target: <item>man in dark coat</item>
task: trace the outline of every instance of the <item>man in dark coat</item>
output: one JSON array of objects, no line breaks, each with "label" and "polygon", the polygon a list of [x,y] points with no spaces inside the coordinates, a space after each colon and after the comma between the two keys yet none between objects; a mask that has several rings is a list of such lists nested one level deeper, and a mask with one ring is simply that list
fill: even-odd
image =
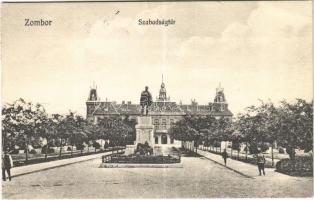
[{"label": "man in dark coat", "polygon": [[147,116],[148,114],[148,107],[151,106],[152,102],[152,98],[151,94],[148,90],[148,87],[146,86],[144,91],[141,93],[140,104],[142,108],[141,110],[141,114],[144,115],[144,108],[146,111],[145,115]]},{"label": "man in dark coat", "polygon": [[225,148],[222,154],[222,158],[223,156],[225,166],[226,166],[226,162],[227,162],[228,155],[226,151],[226,150]]},{"label": "man in dark coat", "polygon": [[13,166],[13,161],[11,155],[7,152],[9,151],[5,151],[4,155],[2,157],[2,177],[5,182],[6,180],[6,175],[5,171],[7,172],[10,182],[11,180],[11,175],[10,170]]},{"label": "man in dark coat", "polygon": [[257,156],[257,162],[259,173],[259,175],[260,177],[263,171],[263,175],[265,176],[265,171],[264,167],[265,169],[265,164],[266,160],[264,156],[264,154],[263,156],[260,152]]}]

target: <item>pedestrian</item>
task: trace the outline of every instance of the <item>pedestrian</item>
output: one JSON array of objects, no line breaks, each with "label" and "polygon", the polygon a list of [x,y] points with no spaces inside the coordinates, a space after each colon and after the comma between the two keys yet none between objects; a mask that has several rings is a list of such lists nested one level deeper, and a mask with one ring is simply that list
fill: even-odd
[{"label": "pedestrian", "polygon": [[3,181],[6,181],[6,173],[4,172],[7,172],[9,180],[10,182],[11,180],[11,173],[10,171],[13,166],[13,161],[11,156],[7,150],[6,150],[2,156],[2,175]]},{"label": "pedestrian", "polygon": [[262,171],[264,176],[265,176],[265,171],[264,167],[265,169],[265,164],[266,160],[264,156],[264,154],[263,156],[260,152],[257,156],[257,163],[259,172],[259,176],[263,175],[262,174]]},{"label": "pedestrian", "polygon": [[222,154],[222,158],[223,156],[225,166],[226,166],[228,155],[226,151],[226,150],[225,148]]}]

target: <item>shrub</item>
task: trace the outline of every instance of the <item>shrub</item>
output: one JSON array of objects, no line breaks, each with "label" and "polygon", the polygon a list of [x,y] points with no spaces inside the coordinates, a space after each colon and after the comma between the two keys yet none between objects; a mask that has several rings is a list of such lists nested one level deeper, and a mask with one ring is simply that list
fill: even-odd
[{"label": "shrub", "polygon": [[28,153],[32,154],[36,154],[37,152],[36,153],[35,149],[33,149]]},{"label": "shrub", "polygon": [[265,143],[263,143],[259,146],[261,150],[261,152],[264,152],[268,150],[269,149],[269,145]]},{"label": "shrub", "polygon": [[110,141],[109,146],[110,147],[115,147],[115,142],[114,141]]},{"label": "shrub", "polygon": [[109,143],[106,141],[104,145],[104,149],[110,148],[109,147]]},{"label": "shrub", "polygon": [[284,154],[285,152],[285,150],[281,147],[280,146],[278,150],[280,154]]},{"label": "shrub", "polygon": [[55,153],[55,150],[51,148],[48,148],[48,153]]},{"label": "shrub", "polygon": [[18,154],[19,153],[19,149],[13,149],[15,150],[11,151],[11,154]]},{"label": "shrub", "polygon": [[301,157],[297,157],[293,160],[289,159],[283,159],[279,161],[276,165],[276,170],[279,172],[294,176],[313,176],[313,157],[309,156],[303,156]]},{"label": "shrub", "polygon": [[213,146],[216,147],[221,147],[221,143],[217,141],[216,143],[215,141]]},{"label": "shrub", "polygon": [[[160,156],[155,156],[135,155],[131,155],[127,156],[123,155],[115,155],[110,157],[112,158],[104,162],[113,163],[144,163],[161,164],[180,163],[180,159],[172,156],[164,156],[158,155]],[[102,160],[107,160],[105,159],[104,159],[104,155]]]},{"label": "shrub", "polygon": [[83,150],[85,146],[82,144],[76,144],[76,149],[79,150]]},{"label": "shrub", "polygon": [[100,148],[100,144],[98,142],[94,142],[93,145],[93,146],[95,149],[99,149]]},{"label": "shrub", "polygon": [[[41,153],[44,154],[46,153],[46,148],[47,148],[47,146],[45,146],[41,149]],[[47,153],[49,154],[49,153],[54,153],[54,149],[51,148],[48,148],[48,150]],[[50,146],[49,146],[50,147]]]},{"label": "shrub", "polygon": [[67,147],[67,151],[71,151],[72,148],[71,147]]},{"label": "shrub", "polygon": [[135,154],[146,155],[150,154],[151,156],[153,153],[153,149],[147,144],[149,143],[145,144],[147,143],[143,144],[139,143],[137,146],[136,151],[135,149]]},{"label": "shrub", "polygon": [[259,152],[258,148],[256,147],[258,146],[253,145],[251,145],[248,147],[249,149],[250,154],[258,154]]},{"label": "shrub", "polygon": [[55,143],[54,142],[50,142],[49,145],[49,147],[57,147]]},{"label": "shrub", "polygon": [[232,149],[235,150],[240,150],[240,143],[238,142],[233,142],[232,145]]},{"label": "shrub", "polygon": [[43,146],[41,150],[41,153],[44,154],[46,153],[46,150],[47,146]]}]

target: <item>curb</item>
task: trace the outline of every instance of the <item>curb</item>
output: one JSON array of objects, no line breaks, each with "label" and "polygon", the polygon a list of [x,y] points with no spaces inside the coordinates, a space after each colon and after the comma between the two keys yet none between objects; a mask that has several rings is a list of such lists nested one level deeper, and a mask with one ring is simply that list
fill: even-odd
[{"label": "curb", "polygon": [[11,178],[17,177],[30,174],[42,171],[44,171],[60,167],[63,167],[69,165],[78,163],[87,161],[95,159],[98,159],[96,158],[88,158],[90,159],[78,161],[70,163],[68,163],[56,166],[50,167],[45,168],[36,170],[29,172],[21,173],[16,175],[12,175]]},{"label": "curb", "polygon": [[[12,175],[11,178],[13,178],[21,176],[30,174],[42,171],[44,171],[56,168],[63,167],[69,165],[78,163],[88,161],[95,159],[98,159],[98,157],[92,157],[94,158],[89,158],[85,160],[81,160],[72,162],[70,163],[62,164],[55,166],[45,168],[32,171],[18,174],[16,175]],[[99,155],[99,158],[101,158],[101,155]]]},{"label": "curb", "polygon": [[247,178],[255,179],[254,178],[254,177],[248,175],[243,173],[228,166],[225,166],[225,165],[218,162],[210,158],[204,156],[198,153],[199,155],[215,163],[225,167],[230,170],[235,172],[236,173],[237,173]]}]

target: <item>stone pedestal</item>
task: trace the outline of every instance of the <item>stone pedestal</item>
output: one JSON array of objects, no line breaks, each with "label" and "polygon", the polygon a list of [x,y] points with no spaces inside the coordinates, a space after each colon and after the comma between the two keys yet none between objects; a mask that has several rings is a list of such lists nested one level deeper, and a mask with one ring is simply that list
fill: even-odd
[{"label": "stone pedestal", "polygon": [[134,145],[126,145],[125,153],[123,154],[128,155],[134,154],[135,150],[136,150],[136,146]]},{"label": "stone pedestal", "polygon": [[137,144],[142,143],[140,144],[145,144],[146,141],[149,145],[149,146],[154,147],[154,130],[153,132],[154,127],[152,123],[152,118],[148,116],[139,116],[141,117],[137,117],[137,125],[135,126],[136,130],[136,137],[135,144],[133,145],[127,145],[125,151],[125,155],[127,155],[134,154],[137,147]]},{"label": "stone pedestal", "polygon": [[145,144],[146,141],[152,148],[154,145],[154,135],[153,131],[154,127],[152,123],[152,118],[149,116],[139,116],[141,117],[137,117],[137,125],[135,126],[136,130],[136,140],[135,145],[140,144],[138,143]]}]

